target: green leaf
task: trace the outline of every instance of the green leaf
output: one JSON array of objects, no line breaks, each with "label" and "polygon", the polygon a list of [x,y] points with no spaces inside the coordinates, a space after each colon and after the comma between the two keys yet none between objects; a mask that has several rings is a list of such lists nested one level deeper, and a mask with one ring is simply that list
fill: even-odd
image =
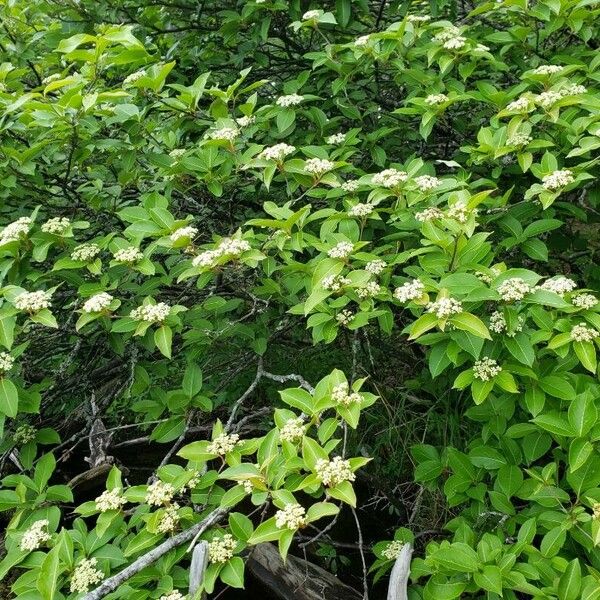
[{"label": "green leaf", "polygon": [[503,340],[506,347],[515,359],[528,366],[532,366],[535,360],[535,352],[528,336],[523,333],[518,333],[513,337],[504,337]]},{"label": "green leaf", "polygon": [[291,389],[281,390],[279,393],[283,401],[290,406],[297,408],[307,415],[314,415],[314,400],[310,393],[301,388],[289,388]]},{"label": "green leaf", "polygon": [[334,504],[326,502],[321,502],[311,505],[309,508],[306,515],[307,522],[312,522],[320,519],[327,516],[336,516],[339,512],[339,508]]},{"label": "green leaf", "polygon": [[155,331],[154,335],[154,339],[156,346],[163,355],[168,358],[171,358],[172,335],[172,331],[169,326],[163,325]]},{"label": "green leaf", "polygon": [[539,379],[539,385],[543,391],[552,396],[558,398],[565,400],[572,400],[575,396],[575,391],[569,382],[563,377],[555,375],[550,375]]},{"label": "green leaf", "polygon": [[568,419],[576,434],[580,437],[588,433],[596,423],[598,416],[598,412],[594,400],[590,394],[585,393],[576,397],[570,405],[568,411]]},{"label": "green leaf", "polygon": [[244,588],[244,562],[240,556],[234,556],[224,566],[219,575],[223,583],[233,588]]},{"label": "green leaf", "polygon": [[316,441],[309,437],[305,436],[302,441],[302,456],[308,470],[313,471],[318,460],[328,460],[328,454]]},{"label": "green leaf", "polygon": [[578,559],[574,558],[568,565],[564,573],[560,578],[558,585],[558,596],[559,600],[579,600],[582,580],[581,571],[581,567]]},{"label": "green leaf", "polygon": [[352,484],[348,481],[343,481],[337,485],[330,488],[328,488],[328,494],[333,498],[340,500],[345,503],[355,508],[357,500]]},{"label": "green leaf", "polygon": [[61,546],[57,545],[46,555],[41,565],[40,572],[37,582],[37,588],[40,593],[43,600],[53,600],[57,597],[58,580],[61,572],[60,563],[60,558]]},{"label": "green leaf", "polygon": [[410,327],[410,334],[409,339],[412,340],[417,338],[427,331],[437,326],[438,322],[436,315],[430,313],[426,313],[418,318]]},{"label": "green leaf", "polygon": [[476,552],[469,546],[465,543],[457,542],[440,548],[431,554],[431,560],[435,563],[446,569],[462,573],[472,573],[476,571],[480,568],[480,562]]},{"label": "green leaf", "polygon": [[596,348],[592,342],[578,341],[573,341],[573,348],[576,355],[584,367],[590,372],[595,373],[597,366]]},{"label": "green leaf", "polygon": [[502,583],[502,573],[499,567],[495,565],[487,565],[479,572],[475,572],[473,576],[475,583],[485,590],[496,594],[501,595],[503,586]]},{"label": "green leaf", "polygon": [[202,371],[196,363],[189,363],[186,368],[183,379],[182,387],[184,391],[190,398],[196,395],[201,391],[203,383],[203,378]]},{"label": "green leaf", "polygon": [[7,378],[4,377],[0,379],[0,411],[9,417],[13,418],[17,415],[18,409],[19,395],[16,386]]},{"label": "green leaf", "polygon": [[248,545],[255,545],[260,543],[278,540],[284,530],[281,529],[276,526],[274,516],[259,525],[254,531],[248,540]]},{"label": "green leaf", "polygon": [[477,317],[470,313],[464,312],[450,317],[449,322],[457,328],[468,332],[480,338],[491,340],[490,334],[485,324]]}]

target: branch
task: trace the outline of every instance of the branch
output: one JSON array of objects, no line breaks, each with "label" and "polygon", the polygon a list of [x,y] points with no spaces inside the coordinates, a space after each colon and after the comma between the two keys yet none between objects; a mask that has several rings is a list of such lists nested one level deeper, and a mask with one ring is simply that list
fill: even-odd
[{"label": "branch", "polygon": [[82,600],[99,600],[114,591],[122,584],[129,579],[160,558],[172,549],[178,546],[188,542],[196,536],[201,534],[219,521],[228,511],[221,508],[217,508],[210,513],[207,517],[195,525],[170,538],[158,546],[139,558],[130,565],[115,575],[105,580],[99,587],[85,595]]}]

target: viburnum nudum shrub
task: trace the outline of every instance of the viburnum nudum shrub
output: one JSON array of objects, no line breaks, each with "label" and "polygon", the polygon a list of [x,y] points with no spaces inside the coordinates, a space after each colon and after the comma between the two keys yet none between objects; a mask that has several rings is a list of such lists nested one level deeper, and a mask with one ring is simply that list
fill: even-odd
[{"label": "viburnum nudum shrub", "polygon": [[[97,597],[179,600],[188,590],[189,546],[201,537],[210,544],[204,590],[244,586],[244,558],[254,544],[276,540],[284,557],[297,535],[317,535],[311,524],[357,507],[355,472],[366,465],[377,440],[363,441],[357,431],[380,418],[374,351],[392,341],[398,350],[385,357],[400,389],[422,390],[435,413],[457,418],[467,434],[456,443],[424,433],[411,451],[418,497],[445,498],[448,521],[434,531],[418,531],[411,519],[397,519],[397,530],[372,545],[374,581],[385,575],[405,543],[415,543],[409,598],[600,599],[600,471],[598,410],[599,272],[593,261],[598,244],[599,54],[599,3],[587,0],[412,3],[231,1],[212,6],[80,2],[67,6],[17,0],[3,5],[0,39],[1,185],[0,278],[0,408],[3,424],[1,509],[6,512],[5,553],[0,569],[14,596],[24,600],[80,599],[97,587]],[[139,443],[129,433],[166,446],[143,484],[113,464],[112,451]],[[83,497],[65,477],[72,452],[89,444],[89,462],[107,483],[94,499]],[[117,575],[158,547],[165,553],[129,579]],[[322,348],[320,358],[302,362],[310,343]],[[400,369],[401,347],[410,349],[413,363]],[[397,450],[413,443],[399,428]],[[412,474],[396,473],[402,484],[412,485]]]}]

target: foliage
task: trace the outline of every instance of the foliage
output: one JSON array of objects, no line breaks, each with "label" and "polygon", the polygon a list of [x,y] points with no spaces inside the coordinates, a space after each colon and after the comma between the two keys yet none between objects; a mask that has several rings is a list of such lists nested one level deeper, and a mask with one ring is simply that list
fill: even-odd
[{"label": "foliage", "polygon": [[[24,600],[78,598],[179,531],[192,527],[220,506],[229,519],[203,533],[212,551],[204,588],[211,593],[217,582],[242,588],[247,546],[275,540],[285,557],[299,528],[357,505],[355,473],[382,449],[380,439],[361,441],[361,429],[387,422],[389,406],[376,402],[382,387],[398,388],[403,398],[425,396],[428,418],[457,419],[460,436],[410,436],[399,427],[394,448],[411,447],[417,497],[445,498],[447,522],[432,533],[418,531],[420,503],[373,547],[375,580],[385,576],[402,544],[415,543],[410,598],[432,600],[459,598],[600,598],[600,484],[597,348],[600,336],[597,247],[599,115],[598,3],[591,0],[502,0],[494,3],[330,1],[317,8],[295,1],[196,3],[73,3],[11,1],[2,5],[0,82],[2,197],[0,343],[3,464],[16,466],[2,481],[0,507],[10,515],[0,573],[11,578],[12,594]],[[96,500],[82,497],[58,475],[72,450],[89,436],[92,468],[111,463],[109,429],[121,433],[132,426],[165,447],[149,482],[129,481],[115,465]],[[158,598],[187,588],[189,556],[182,545],[117,588],[112,598]],[[396,375],[391,385],[378,380],[374,354]],[[414,473],[387,473],[408,484]],[[307,358],[311,343],[321,351]]]}]

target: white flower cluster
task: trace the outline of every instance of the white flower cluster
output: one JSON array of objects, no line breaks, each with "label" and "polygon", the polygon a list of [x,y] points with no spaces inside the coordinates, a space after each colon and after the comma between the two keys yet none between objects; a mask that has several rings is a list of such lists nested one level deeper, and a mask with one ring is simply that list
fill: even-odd
[{"label": "white flower cluster", "polygon": [[214,262],[219,258],[225,256],[232,258],[237,258],[244,252],[249,251],[251,248],[249,241],[231,238],[224,238],[214,250],[208,250],[201,253],[195,257],[192,261],[193,266],[197,267],[198,266],[204,267],[213,266]]},{"label": "white flower cluster", "polygon": [[104,577],[104,573],[96,568],[97,562],[97,558],[91,558],[89,559],[82,559],[76,567],[71,578],[70,589],[71,592],[80,593],[87,593],[89,588],[102,581]]},{"label": "white flower cluster", "polygon": [[530,102],[526,97],[521,97],[511,102],[506,106],[506,110],[513,112],[519,112],[528,111],[530,108]]},{"label": "white flower cluster", "polygon": [[381,172],[374,175],[372,179],[373,184],[386,188],[395,188],[408,179],[408,174],[404,171],[402,171],[392,168],[381,171]]},{"label": "white flower cluster", "polygon": [[123,497],[119,488],[115,488],[111,490],[105,490],[100,496],[95,499],[95,506],[97,510],[103,513],[110,510],[120,510],[123,505],[128,501]]},{"label": "white flower cluster", "polygon": [[49,521],[46,519],[42,519],[34,522],[24,533],[20,542],[20,551],[29,552],[36,550],[43,544],[51,540],[51,536],[47,529],[49,525]]},{"label": "white flower cluster", "polygon": [[139,249],[133,246],[128,247],[117,250],[114,254],[114,259],[118,262],[130,264],[133,264],[143,259],[144,255]]},{"label": "white flower cluster", "polygon": [[229,533],[222,536],[223,537],[214,536],[209,544],[208,554],[209,556],[209,561],[211,564],[220,563],[224,563],[231,559],[234,555],[234,553],[237,543],[234,537]]},{"label": "white flower cluster", "polygon": [[585,309],[592,309],[598,303],[598,299],[594,295],[587,293],[583,293],[575,296],[571,298],[571,301],[574,306]]},{"label": "white flower cluster", "polygon": [[600,332],[594,329],[587,327],[586,323],[583,322],[579,324],[574,326],[571,331],[570,336],[573,341],[582,342],[592,342],[600,336]]},{"label": "white flower cluster", "polygon": [[512,136],[508,138],[506,142],[508,146],[520,147],[528,145],[532,141],[533,137],[529,135],[522,132],[515,132]]},{"label": "white flower cluster", "polygon": [[23,292],[16,297],[14,304],[17,309],[31,313],[37,312],[43,309],[49,308],[51,304],[50,301],[51,295],[45,291],[37,291],[35,292]]},{"label": "white flower cluster", "polygon": [[306,524],[306,519],[305,517],[306,513],[305,508],[298,504],[287,504],[282,510],[278,510],[275,515],[275,522],[277,527],[281,529],[284,528],[294,530],[304,527]]},{"label": "white flower cluster", "polygon": [[443,218],[443,212],[439,209],[435,207],[430,207],[416,213],[415,216],[416,220],[422,222],[426,222],[437,219]]},{"label": "white flower cluster", "polygon": [[144,70],[139,70],[127,76],[123,81],[123,85],[125,86],[130,85],[134,83],[147,74]]},{"label": "white flower cluster", "polygon": [[316,10],[310,10],[306,12],[303,15],[302,19],[305,20],[317,19],[320,15],[322,11]]},{"label": "white flower cluster", "polygon": [[273,160],[277,162],[282,162],[285,157],[296,151],[296,147],[285,143],[280,143],[273,146],[265,148],[258,156],[260,159],[269,160]]},{"label": "white flower cluster", "polygon": [[553,292],[561,296],[572,291],[577,288],[577,284],[571,279],[564,276],[559,276],[547,280],[542,283],[539,287],[539,289]]},{"label": "white flower cluster", "polygon": [[32,426],[28,424],[23,424],[18,427],[14,432],[13,437],[15,444],[22,445],[26,444],[36,439],[36,429]]},{"label": "white flower cluster", "polygon": [[163,302],[160,302],[156,304],[143,305],[131,311],[129,316],[133,319],[140,321],[145,321],[151,323],[161,323],[169,316],[171,309],[169,305]]},{"label": "white flower cluster", "polygon": [[175,494],[175,489],[172,484],[163,482],[158,480],[148,486],[145,498],[146,503],[152,506],[161,506],[170,502]]},{"label": "white flower cluster", "polygon": [[350,279],[346,277],[339,275],[331,275],[324,278],[321,282],[322,287],[327,290],[338,292],[345,286],[349,285],[352,283]]},{"label": "white flower cluster", "polygon": [[172,149],[169,153],[169,156],[175,159],[181,158],[186,153],[186,149],[182,148],[174,148],[176,149]]},{"label": "white flower cluster", "polygon": [[4,228],[0,235],[0,244],[6,243],[19,240],[25,237],[28,233],[33,220],[28,217],[22,217],[11,223]]},{"label": "white flower cluster", "polygon": [[355,319],[355,314],[351,310],[345,309],[336,314],[336,319],[340,325],[347,326]]},{"label": "white flower cluster", "polygon": [[366,217],[372,213],[374,209],[373,205],[366,203],[359,203],[349,208],[348,215],[352,217]]},{"label": "white flower cluster", "polygon": [[388,544],[386,548],[382,551],[382,555],[389,560],[396,560],[398,557],[401,551],[404,546],[403,542],[396,540]]},{"label": "white flower cluster", "polygon": [[201,471],[195,470],[191,470],[192,476],[186,484],[182,490],[183,492],[186,488],[190,490],[191,490],[195,488],[200,482],[202,475]]},{"label": "white flower cluster", "polygon": [[70,225],[70,220],[65,217],[55,217],[50,219],[49,219],[41,225],[41,231],[52,234],[56,235],[60,235],[64,234]]},{"label": "white flower cluster", "polygon": [[239,444],[239,434],[234,434],[220,433],[207,447],[207,452],[221,456],[233,451],[235,447]]},{"label": "white flower cluster", "polygon": [[381,287],[376,281],[370,281],[365,284],[367,285],[357,289],[357,294],[361,299],[365,299],[377,296],[381,291]]},{"label": "white flower cluster", "polygon": [[437,94],[432,94],[428,95],[425,99],[425,103],[430,106],[432,106],[444,103],[448,101],[448,96],[442,93]]},{"label": "white flower cluster", "polygon": [[101,312],[108,308],[113,299],[112,295],[106,292],[101,292],[94,295],[84,302],[82,309],[84,313],[88,313]]},{"label": "white flower cluster", "polygon": [[462,224],[466,223],[471,213],[476,213],[476,209],[470,211],[465,201],[459,201],[448,207],[447,216],[453,219]]},{"label": "white flower cluster", "polygon": [[459,30],[455,27],[451,27],[443,30],[434,36],[433,41],[442,43],[443,47],[450,50],[463,48],[467,41],[465,37],[460,34]]},{"label": "white flower cluster", "polygon": [[473,373],[474,378],[484,381],[488,381],[495,377],[502,371],[502,367],[498,365],[497,361],[489,357],[485,357],[474,362]]},{"label": "white flower cluster", "polygon": [[161,600],[185,600],[186,596],[182,595],[179,591],[175,590],[173,591],[168,593],[168,594],[163,595],[158,599]]},{"label": "white flower cluster", "polygon": [[558,91],[562,97],[574,95],[578,95],[587,93],[587,89],[585,86],[578,84],[571,83]]},{"label": "white flower cluster", "polygon": [[303,417],[289,418],[279,430],[280,439],[288,442],[295,443],[304,437],[306,429]]},{"label": "white flower cluster", "polygon": [[484,272],[477,272],[476,275],[478,279],[485,283],[489,285],[496,277],[500,275],[501,271],[496,267],[490,268],[491,274],[488,274]]},{"label": "white flower cluster", "polygon": [[246,115],[243,116],[238,118],[236,118],[236,123],[241,127],[245,127],[255,123],[256,119],[255,116],[251,115],[248,116]]},{"label": "white flower cluster", "polygon": [[179,508],[179,504],[175,502],[171,505],[165,508],[164,512],[157,526],[157,532],[165,534],[170,533],[174,531],[177,527],[179,523],[180,519],[178,512]]},{"label": "white flower cluster", "polygon": [[427,307],[427,311],[436,315],[438,319],[441,319],[449,317],[455,314],[459,314],[463,312],[462,303],[454,298],[449,297],[447,298],[441,298],[433,302],[428,303]]},{"label": "white flower cluster", "polygon": [[331,135],[326,138],[326,143],[332,145],[342,144],[345,140],[346,138],[346,134],[344,133],[338,133]]},{"label": "white flower cluster", "polygon": [[341,184],[341,188],[345,191],[351,193],[352,193],[358,190],[360,184],[359,184],[358,180],[348,180]]},{"label": "white flower cluster", "polygon": [[345,481],[355,481],[355,474],[352,472],[349,461],[339,456],[335,456],[333,460],[329,461],[325,459],[320,459],[316,462],[315,471],[318,479],[325,486],[329,486],[333,487]]},{"label": "white flower cluster", "polygon": [[533,69],[532,73],[536,75],[549,75],[556,74],[562,71],[564,67],[557,65],[541,65],[534,69]]},{"label": "white flower cluster", "polygon": [[198,231],[197,227],[189,226],[185,226],[176,230],[170,234],[170,240],[175,243],[182,239],[193,239],[197,235]]},{"label": "white flower cluster", "polygon": [[348,257],[352,252],[355,246],[350,242],[346,242],[342,241],[335,245],[333,248],[329,249],[327,253],[329,257],[334,258],[344,259]]},{"label": "white flower cluster", "polygon": [[294,106],[300,104],[303,100],[303,96],[294,93],[294,94],[287,95],[281,96],[276,100],[276,104],[281,107],[287,107]]},{"label": "white flower cluster", "polygon": [[549,108],[563,97],[560,92],[550,90],[543,92],[536,96],[535,100],[538,104],[544,108]]},{"label": "white flower cluster", "polygon": [[9,353],[5,352],[0,352],[0,372],[5,373],[9,371],[14,365],[14,359]]},{"label": "white flower cluster", "polygon": [[365,35],[358,37],[354,42],[354,46],[359,47],[364,47],[368,45],[370,40],[370,35]]},{"label": "white flower cluster", "polygon": [[314,176],[318,177],[331,170],[335,167],[335,162],[326,159],[312,158],[305,161],[304,171]]},{"label": "white flower cluster", "polygon": [[595,502],[592,506],[593,515],[593,519],[597,521],[600,520],[600,502]]},{"label": "white flower cluster", "polygon": [[89,262],[95,259],[96,257],[101,251],[100,247],[94,243],[88,244],[83,244],[77,247],[72,251],[71,255],[71,259],[77,261]]},{"label": "white flower cluster", "polygon": [[387,264],[384,260],[378,259],[370,261],[364,267],[367,272],[373,275],[378,275],[386,268]]},{"label": "white flower cluster", "polygon": [[331,393],[331,397],[336,403],[344,406],[348,406],[355,403],[360,403],[362,399],[361,395],[357,392],[348,393],[350,390],[347,382],[342,382],[333,388]]},{"label": "white flower cluster", "polygon": [[425,192],[430,191],[436,188],[441,184],[441,180],[436,177],[427,175],[423,175],[415,178],[414,181],[417,186],[419,190]]},{"label": "white flower cluster", "polygon": [[228,141],[232,143],[240,134],[240,132],[238,129],[231,127],[224,127],[212,131],[208,134],[211,139],[216,140],[224,140]]},{"label": "white flower cluster", "polygon": [[424,293],[425,287],[423,283],[419,279],[414,279],[407,282],[396,288],[393,295],[398,301],[405,303],[422,297]]},{"label": "white flower cluster", "polygon": [[250,494],[253,493],[254,488],[253,484],[251,480],[247,479],[242,482],[242,485],[246,494]]},{"label": "white flower cluster", "polygon": [[431,17],[428,15],[408,15],[407,17],[407,21],[413,23],[420,23],[427,22],[431,20]]},{"label": "white flower cluster", "polygon": [[542,182],[544,189],[551,191],[556,191],[574,182],[574,178],[571,170],[565,169],[563,170],[557,170],[550,174],[543,177]]},{"label": "white flower cluster", "polygon": [[527,294],[531,292],[531,286],[521,278],[517,277],[513,277],[505,280],[498,286],[497,290],[503,301],[508,302],[513,302],[522,300],[525,296]]},{"label": "white flower cluster", "polygon": [[[507,323],[505,317],[501,311],[494,311],[490,316],[490,320],[489,329],[493,332],[499,334],[504,333],[507,329]],[[514,337],[517,333],[522,331],[525,322],[525,318],[520,315],[517,320],[517,324],[513,331],[507,334],[508,337]]]}]

